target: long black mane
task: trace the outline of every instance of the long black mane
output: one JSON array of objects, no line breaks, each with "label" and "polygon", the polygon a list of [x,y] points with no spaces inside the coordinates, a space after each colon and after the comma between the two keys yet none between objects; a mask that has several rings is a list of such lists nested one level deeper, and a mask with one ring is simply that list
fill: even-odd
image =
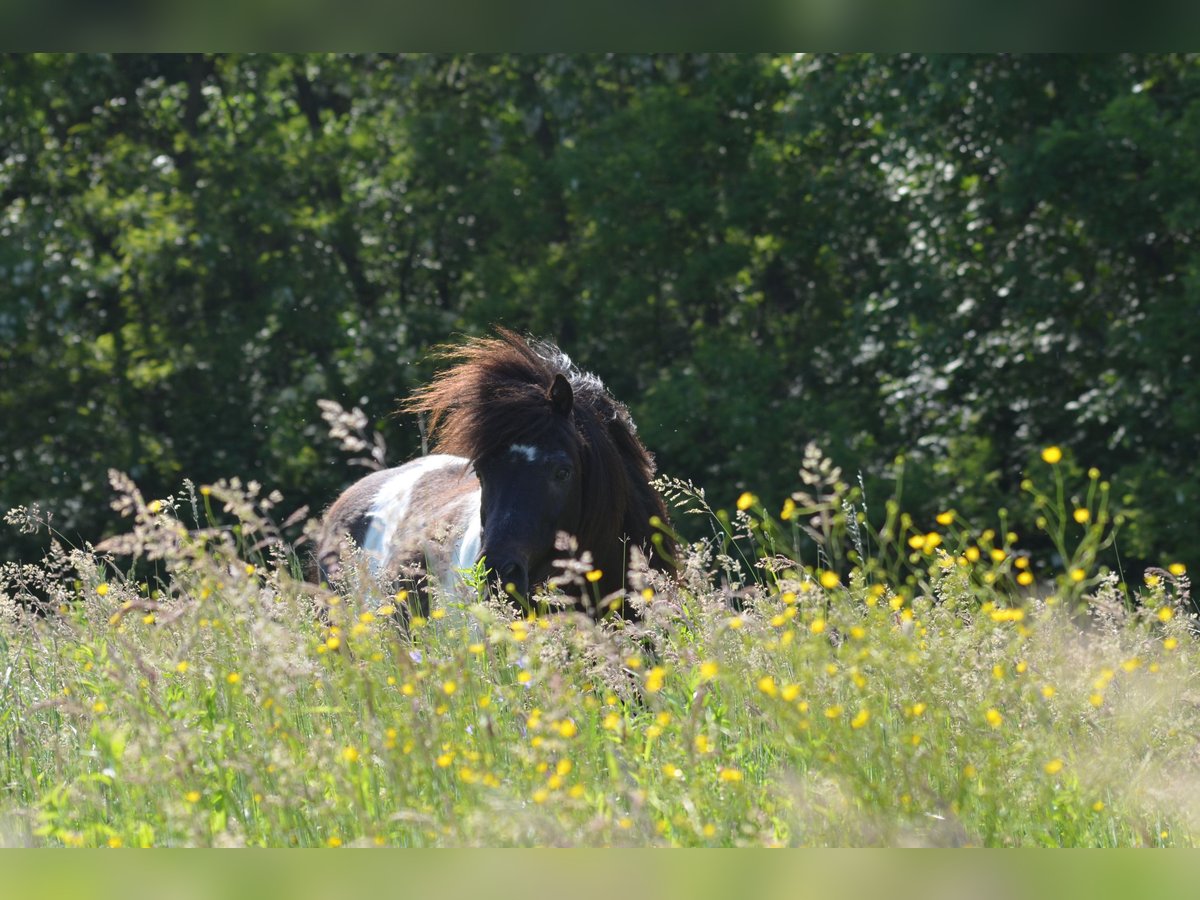
[{"label": "long black mane", "polygon": [[[443,350],[440,357],[453,363],[403,404],[405,411],[428,414],[430,433],[437,451],[462,456],[476,462],[519,442],[536,442],[539,436],[563,425],[546,398],[557,374],[567,378],[575,395],[571,422],[581,463],[582,517],[576,536],[582,549],[590,550],[600,567],[626,564],[625,541],[644,548],[657,568],[666,567],[665,555],[674,555],[667,535],[651,526],[651,519],[667,520],[663,501],[649,484],[655,473],[654,460],[639,439],[627,408],[612,397],[597,376],[579,370],[563,352],[548,342],[526,339],[508,329],[497,329],[497,337],[475,338]],[[659,553],[652,552],[654,533],[662,534]]]}]

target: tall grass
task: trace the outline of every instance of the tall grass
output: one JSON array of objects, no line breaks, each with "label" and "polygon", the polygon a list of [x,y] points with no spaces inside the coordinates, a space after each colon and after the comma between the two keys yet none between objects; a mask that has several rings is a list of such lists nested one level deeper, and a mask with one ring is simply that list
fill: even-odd
[{"label": "tall grass", "polygon": [[[342,846],[553,845],[1193,845],[1200,825],[1198,650],[1183,567],[1155,572],[1134,592],[1097,564],[1113,533],[1105,485],[1091,477],[1078,513],[1065,502],[1060,468],[1046,461],[1027,490],[1056,546],[1055,572],[1028,558],[1004,525],[972,529],[948,512],[921,528],[891,504],[883,529],[869,528],[862,493],[814,449],[807,455],[800,490],[774,514],[748,493],[725,515],[689,483],[662,482],[680,510],[704,515],[713,534],[683,550],[677,579],[642,571],[625,601],[641,611],[641,621],[595,623],[567,613],[526,619],[511,607],[475,597],[439,597],[429,618],[397,626],[403,596],[385,596],[364,580],[328,592],[300,580],[297,557],[271,519],[279,498],[234,481],[148,502],[126,478],[114,476],[118,507],[129,516],[130,534],[99,548],[54,548],[41,566],[6,566],[0,601],[0,842],[8,845],[127,846],[192,845]],[[20,527],[41,527],[37,513],[18,509],[9,518]]]}]

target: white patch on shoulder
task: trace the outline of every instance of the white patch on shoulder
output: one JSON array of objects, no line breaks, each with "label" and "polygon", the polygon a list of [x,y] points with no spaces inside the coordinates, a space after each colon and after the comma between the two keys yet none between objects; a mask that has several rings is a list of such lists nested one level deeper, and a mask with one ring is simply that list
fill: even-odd
[{"label": "white patch on shoulder", "polygon": [[472,496],[467,527],[458,545],[454,558],[451,571],[445,574],[444,585],[450,594],[462,584],[460,571],[473,569],[480,553],[482,532],[480,515],[481,491],[477,490]]},{"label": "white patch on shoulder", "polygon": [[524,444],[514,444],[509,447],[509,455],[523,456],[527,462],[531,463],[536,461],[540,454],[539,449],[533,446]]},{"label": "white patch on shoulder", "polygon": [[397,527],[407,515],[411,504],[413,488],[420,479],[438,469],[454,466],[461,466],[464,461],[461,457],[444,454],[433,454],[410,461],[396,468],[377,494],[368,514],[370,522],[362,543],[362,550],[367,557],[369,570],[372,575],[377,575],[386,568],[389,561],[392,539]]}]

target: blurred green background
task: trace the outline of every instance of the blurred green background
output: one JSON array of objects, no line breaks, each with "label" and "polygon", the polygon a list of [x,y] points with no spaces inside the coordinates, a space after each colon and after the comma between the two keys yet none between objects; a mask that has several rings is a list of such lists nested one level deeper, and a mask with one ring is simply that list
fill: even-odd
[{"label": "blurred green background", "polygon": [[[627,404],[664,473],[692,479],[722,505],[749,488],[775,509],[794,487],[805,443],[815,441],[867,489],[869,511],[882,514],[899,452],[907,455],[902,502],[920,518],[948,508],[986,524],[1006,505],[1024,533],[1019,484],[1045,444],[1062,445],[1068,467],[1099,467],[1131,514],[1118,544],[1126,559],[1156,562],[1194,557],[1200,393],[1194,356],[1200,331],[1200,59],[1182,55],[516,55],[12,55],[0,59],[0,509],[37,501],[70,540],[97,540],[119,526],[108,506],[107,468],[127,470],[150,497],[226,475],[257,479],[317,513],[358,474],[326,434],[317,399],[362,406],[387,438],[391,463],[420,451],[416,422],[391,416],[397,400],[431,376],[430,346],[500,324],[555,340]],[[34,555],[42,545],[6,530],[0,559]]]}]

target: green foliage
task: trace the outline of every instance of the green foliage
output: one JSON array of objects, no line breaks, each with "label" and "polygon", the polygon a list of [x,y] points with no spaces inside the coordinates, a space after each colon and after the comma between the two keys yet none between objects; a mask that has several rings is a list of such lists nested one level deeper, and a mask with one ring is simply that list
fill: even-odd
[{"label": "green foliage", "polygon": [[[1025,469],[1043,445],[1083,448],[1112,482],[1141,500],[1121,539],[1129,559],[1187,558],[1200,483],[1189,455],[1200,417],[1193,348],[1200,333],[1197,62],[1193,56],[772,56],[703,54],[651,56],[9,56],[0,62],[0,507],[38,502],[75,543],[112,531],[104,474],[110,466],[131,472],[155,496],[175,491],[182,472],[204,482],[235,475],[278,486],[293,504],[322,508],[352,476],[324,437],[315,408],[320,397],[367,409],[398,462],[421,446],[415,424],[389,417],[396,400],[429,376],[431,345],[501,323],[553,338],[629,404],[663,471],[710,485],[719,506],[747,488],[779,501],[792,486],[803,446],[815,439],[876,494],[900,452],[911,460],[905,503],[928,517],[934,498],[979,518],[1017,499]],[[5,546],[7,558],[35,553],[32,539]]]}]

